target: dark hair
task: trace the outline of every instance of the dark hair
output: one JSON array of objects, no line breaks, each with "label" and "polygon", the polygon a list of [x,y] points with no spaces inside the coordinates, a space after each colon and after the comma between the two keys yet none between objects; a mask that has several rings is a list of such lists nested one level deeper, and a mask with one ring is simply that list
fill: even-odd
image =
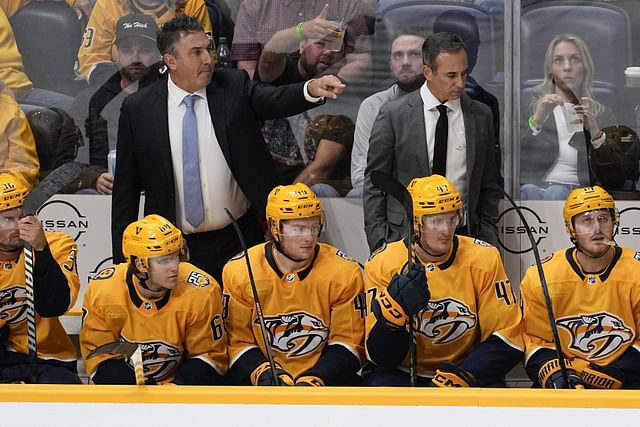
[{"label": "dark hair", "polygon": [[393,32],[389,40],[391,45],[398,38],[402,36],[414,36],[419,37],[425,39],[425,32],[417,27],[405,27]]},{"label": "dark hair", "polygon": [[444,32],[448,32],[456,34],[463,40],[468,57],[468,63],[469,73],[473,70],[477,60],[478,49],[480,44],[480,37],[478,25],[475,17],[467,12],[459,10],[448,10],[436,17],[433,26],[433,33]]},{"label": "dark hair", "polygon": [[437,69],[436,58],[442,53],[457,53],[463,50],[466,52],[465,46],[461,38],[455,34],[447,32],[441,32],[428,36],[425,40],[422,47],[423,64],[428,66],[435,72]]},{"label": "dark hair", "polygon": [[182,14],[178,14],[163,25],[157,36],[157,45],[161,55],[168,53],[174,55],[175,55],[175,48],[180,39],[187,34],[202,32],[204,32],[204,28],[201,22],[196,19],[196,18]]}]

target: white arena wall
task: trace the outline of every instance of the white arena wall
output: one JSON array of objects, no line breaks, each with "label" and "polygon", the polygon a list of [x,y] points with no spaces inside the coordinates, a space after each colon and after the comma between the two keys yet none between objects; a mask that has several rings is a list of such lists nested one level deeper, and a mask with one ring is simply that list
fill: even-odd
[{"label": "white arena wall", "polygon": [[0,406],[2,426],[93,427],[134,426],[228,426],[275,427],[290,426],[319,427],[323,426],[368,427],[454,425],[504,427],[600,426],[613,424],[634,426],[640,418],[640,391],[494,389],[378,388],[313,388],[141,386],[1,385],[0,390]]}]

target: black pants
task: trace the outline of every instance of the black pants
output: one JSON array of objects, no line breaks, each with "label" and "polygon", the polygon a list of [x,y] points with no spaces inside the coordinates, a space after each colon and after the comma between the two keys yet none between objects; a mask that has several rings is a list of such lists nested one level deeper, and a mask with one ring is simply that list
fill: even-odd
[{"label": "black pants", "polygon": [[[230,225],[222,229],[212,231],[188,234],[184,236],[187,243],[190,255],[190,262],[213,276],[222,287],[222,271],[224,266],[229,259],[242,251],[240,242],[232,224]],[[242,231],[248,248],[259,243],[264,241],[264,234],[259,227],[256,215],[254,210],[250,209],[248,212],[237,220],[239,226]]]}]

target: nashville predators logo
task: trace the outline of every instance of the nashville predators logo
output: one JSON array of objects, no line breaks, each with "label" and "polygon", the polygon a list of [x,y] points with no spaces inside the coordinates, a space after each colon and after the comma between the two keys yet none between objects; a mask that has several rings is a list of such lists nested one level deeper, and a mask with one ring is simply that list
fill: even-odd
[{"label": "nashville predators logo", "polygon": [[[303,312],[284,314],[274,317],[265,317],[265,323],[270,335],[272,348],[276,349],[287,354],[288,357],[296,357],[303,356],[312,352],[319,348],[327,339],[329,330],[327,326],[319,319]],[[258,325],[258,318],[254,321]]]},{"label": "nashville predators logo", "polygon": [[569,332],[571,339],[570,348],[584,354],[591,360],[603,359],[617,351],[623,344],[629,342],[634,338],[634,334],[630,328],[626,326],[622,320],[606,312],[602,312],[594,314],[569,317],[558,319],[557,324]]},{"label": "nashville predators logo", "polygon": [[417,331],[431,340],[433,344],[446,344],[455,341],[465,334],[469,330],[473,330],[477,322],[477,316],[463,303],[452,298],[447,298],[440,300],[433,300],[429,302],[428,308],[420,313],[420,326]]},{"label": "nashville predators logo", "polygon": [[[151,380],[158,382],[163,380],[174,374],[182,359],[183,354],[183,350],[172,345],[163,342],[155,341],[156,342],[136,343],[141,347],[145,378]],[[133,363],[128,359],[128,363],[133,371]]]},{"label": "nashville predators logo", "polygon": [[19,286],[15,286],[10,288],[0,291],[0,320],[3,320],[9,324],[14,325],[18,324],[26,320],[26,292],[24,288]]}]

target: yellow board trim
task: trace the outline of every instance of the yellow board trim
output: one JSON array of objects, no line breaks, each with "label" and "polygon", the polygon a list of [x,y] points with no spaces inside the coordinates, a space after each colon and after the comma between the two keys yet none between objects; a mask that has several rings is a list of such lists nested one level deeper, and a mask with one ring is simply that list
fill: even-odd
[{"label": "yellow board trim", "polygon": [[0,385],[0,402],[94,403],[164,404],[291,405],[374,406],[442,406],[465,407],[525,407],[640,409],[640,391],[618,390],[543,390],[521,389],[471,389],[457,388],[453,389],[417,388],[339,388],[325,387],[321,388],[225,387],[165,386],[106,386],[84,385]]}]

